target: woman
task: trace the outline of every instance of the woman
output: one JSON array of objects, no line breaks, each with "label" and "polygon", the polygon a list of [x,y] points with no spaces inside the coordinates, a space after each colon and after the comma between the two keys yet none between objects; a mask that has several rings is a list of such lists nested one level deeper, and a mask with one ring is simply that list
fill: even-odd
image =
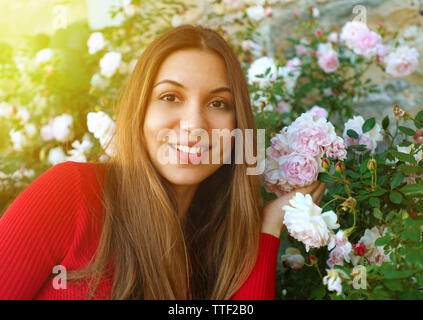
[{"label": "woman", "polygon": [[[246,174],[247,164],[223,163],[230,156],[234,159],[233,139],[229,147],[201,142],[201,149],[192,148],[197,141],[191,134],[200,130],[212,136],[215,129],[255,129],[245,77],[236,56],[224,39],[211,30],[198,26],[182,25],[160,36],[142,54],[130,78],[120,104],[113,139],[113,156],[105,164],[65,162],[50,168],[23,191],[0,219],[0,298],[7,299],[214,299],[273,299],[276,268],[276,258],[283,218],[282,206],[297,191],[311,194],[318,203],[326,187],[318,182],[273,201],[262,210],[260,206],[258,176]],[[166,163],[161,160],[163,145],[169,154],[179,159],[180,163]],[[158,138],[165,129],[176,132],[163,143]],[[210,162],[197,164],[190,160],[190,152]],[[217,151],[219,162],[212,161],[212,154]]]}]

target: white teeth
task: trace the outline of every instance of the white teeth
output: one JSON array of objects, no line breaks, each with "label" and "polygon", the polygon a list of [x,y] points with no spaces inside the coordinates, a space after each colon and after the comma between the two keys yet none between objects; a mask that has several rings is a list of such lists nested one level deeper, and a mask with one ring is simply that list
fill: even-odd
[{"label": "white teeth", "polygon": [[174,148],[183,152],[188,153],[195,154],[202,153],[208,150],[208,148],[206,147],[191,147],[191,148],[187,146],[181,145],[170,145]]}]

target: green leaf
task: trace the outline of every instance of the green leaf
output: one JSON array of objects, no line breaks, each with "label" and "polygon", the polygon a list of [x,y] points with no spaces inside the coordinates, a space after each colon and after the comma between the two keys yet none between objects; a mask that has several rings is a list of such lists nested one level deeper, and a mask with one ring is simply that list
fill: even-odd
[{"label": "green leaf", "polygon": [[374,208],[373,213],[374,217],[378,219],[383,219],[382,213],[379,208]]},{"label": "green leaf", "polygon": [[374,125],[375,127],[376,122],[375,118],[372,117],[372,118],[366,120],[362,126],[362,132],[364,133],[368,132],[373,129]]},{"label": "green leaf", "polygon": [[352,130],[353,129],[348,129],[347,131],[347,135],[352,138],[354,139],[358,139],[359,137],[359,136],[356,131]]},{"label": "green leaf", "polygon": [[398,170],[399,169],[405,173],[419,173],[423,172],[423,169],[419,167],[403,164],[402,164],[398,166]]},{"label": "green leaf", "polygon": [[402,194],[396,191],[391,191],[389,195],[389,198],[392,203],[399,204],[402,202],[403,198]]},{"label": "green leaf", "polygon": [[378,198],[372,197],[369,200],[369,202],[370,206],[379,208],[380,206],[380,200]]},{"label": "green leaf", "polygon": [[396,158],[401,161],[408,162],[408,163],[417,164],[417,162],[414,157],[414,156],[411,155],[406,153],[399,152],[395,150],[389,150],[389,153]]},{"label": "green leaf", "polygon": [[416,121],[414,121],[416,127],[420,129],[423,128],[423,126],[422,125],[417,123],[417,121],[421,123],[423,123],[423,110],[419,111],[415,118]]},{"label": "green leaf", "polygon": [[390,120],[389,121],[389,117],[388,115],[386,116],[385,117],[382,122],[382,127],[385,131],[389,126]]},{"label": "green leaf", "polygon": [[391,273],[385,274],[385,278],[388,279],[402,279],[410,277],[413,273],[413,271],[411,270],[396,270],[396,271]]},{"label": "green leaf", "polygon": [[348,175],[354,179],[358,179],[360,178],[360,174],[357,172],[353,171],[349,171],[348,174]]},{"label": "green leaf", "polygon": [[423,254],[419,248],[405,248],[405,250],[403,250],[403,254],[407,255],[406,256],[406,259],[409,264],[418,263],[421,265],[423,265]]},{"label": "green leaf", "polygon": [[377,239],[374,244],[376,246],[383,246],[390,242],[391,240],[391,238],[389,234],[386,235]]},{"label": "green leaf", "polygon": [[399,189],[399,191],[400,191],[406,195],[409,196],[413,196],[421,194],[423,195],[423,185],[419,184],[408,184]]},{"label": "green leaf", "polygon": [[403,287],[400,282],[393,280],[387,280],[383,281],[383,283],[387,288],[393,291],[402,291],[403,289]]},{"label": "green leaf", "polygon": [[333,178],[329,176],[329,174],[325,172],[321,172],[323,173],[319,173],[318,178],[321,182],[329,183],[333,181]]},{"label": "green leaf", "polygon": [[402,183],[404,175],[402,171],[398,171],[394,176],[392,179],[390,185],[392,190],[398,186]]},{"label": "green leaf", "polygon": [[399,126],[398,129],[405,134],[409,136],[413,136],[417,133],[415,131],[407,127],[401,126]]},{"label": "green leaf", "polygon": [[373,196],[377,197],[382,195],[386,193],[388,191],[382,188],[378,188],[377,190],[373,192],[368,194],[369,196]]},{"label": "green leaf", "polygon": [[417,242],[420,240],[420,231],[415,228],[406,228],[401,234],[401,236],[402,240],[406,241],[409,240]]},{"label": "green leaf", "polygon": [[313,289],[311,293],[311,297],[314,299],[319,300],[323,298],[325,296],[326,292],[325,288],[321,287],[317,287]]}]

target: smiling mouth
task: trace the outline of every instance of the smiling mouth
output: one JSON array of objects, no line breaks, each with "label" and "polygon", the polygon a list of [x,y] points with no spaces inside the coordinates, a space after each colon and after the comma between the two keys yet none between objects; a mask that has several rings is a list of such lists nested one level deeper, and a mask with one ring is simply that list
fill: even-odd
[{"label": "smiling mouth", "polygon": [[171,148],[184,153],[188,154],[192,154],[200,156],[200,155],[205,153],[209,151],[210,150],[210,146],[195,147],[196,146],[190,147],[189,147],[185,145],[174,144],[168,143],[168,144]]}]

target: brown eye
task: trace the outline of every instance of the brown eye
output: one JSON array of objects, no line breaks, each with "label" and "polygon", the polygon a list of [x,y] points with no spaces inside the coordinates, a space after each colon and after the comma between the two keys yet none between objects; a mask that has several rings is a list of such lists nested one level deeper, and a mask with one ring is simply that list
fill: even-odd
[{"label": "brown eye", "polygon": [[212,104],[213,108],[222,109],[227,107],[228,106],[226,102],[223,100],[216,100],[211,103],[211,106]]},{"label": "brown eye", "polygon": [[164,99],[165,101],[172,102],[177,102],[174,100],[178,98],[175,95],[171,94],[167,94],[163,96],[159,99]]}]

